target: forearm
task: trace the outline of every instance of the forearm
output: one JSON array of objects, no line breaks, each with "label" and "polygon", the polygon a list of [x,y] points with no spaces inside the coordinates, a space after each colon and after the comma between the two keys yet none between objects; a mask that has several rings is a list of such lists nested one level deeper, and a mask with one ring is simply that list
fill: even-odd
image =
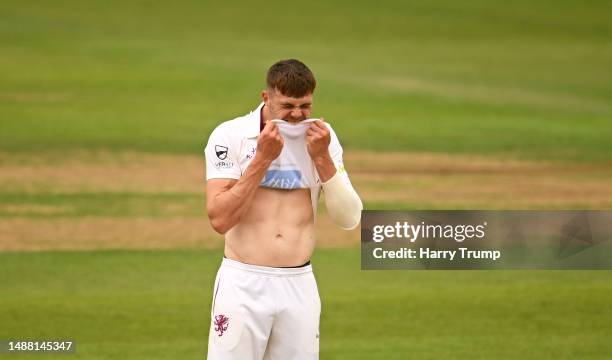
[{"label": "forearm", "polygon": [[320,156],[313,158],[313,162],[314,164],[320,179],[322,182],[326,182],[334,176],[337,171],[334,164],[329,152],[328,152]]},{"label": "forearm", "polygon": [[[358,195],[353,188],[341,162],[342,149],[337,138],[329,126],[327,126],[321,121],[315,121],[311,125],[307,133],[307,141],[308,151],[312,159],[322,184],[323,191],[328,212],[333,222],[343,229],[349,230],[355,228],[359,223],[363,206],[361,201]],[[337,169],[333,159],[338,159],[339,166]],[[334,158],[331,157],[330,148],[334,150]]]},{"label": "forearm", "polygon": [[361,211],[363,208],[362,202],[350,183],[346,174],[343,170],[342,172],[338,172],[330,179],[322,184],[327,210],[333,222],[343,229],[350,230],[356,227],[359,223],[361,216]]},{"label": "forearm", "polygon": [[231,188],[216,195],[209,204],[208,213],[214,229],[221,233],[225,233],[240,221],[241,218],[250,207],[256,191],[270,164],[267,160],[261,159],[256,156],[249,165],[244,173],[236,183]]}]

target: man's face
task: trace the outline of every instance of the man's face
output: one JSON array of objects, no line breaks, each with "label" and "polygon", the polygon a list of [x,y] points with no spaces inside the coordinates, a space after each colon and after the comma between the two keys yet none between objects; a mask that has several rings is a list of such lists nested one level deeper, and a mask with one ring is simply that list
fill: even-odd
[{"label": "man's face", "polygon": [[313,94],[311,93],[299,98],[295,98],[286,96],[276,89],[267,89],[262,92],[262,96],[265,104],[273,119],[280,119],[294,123],[302,121],[309,118],[312,110],[312,106]]}]

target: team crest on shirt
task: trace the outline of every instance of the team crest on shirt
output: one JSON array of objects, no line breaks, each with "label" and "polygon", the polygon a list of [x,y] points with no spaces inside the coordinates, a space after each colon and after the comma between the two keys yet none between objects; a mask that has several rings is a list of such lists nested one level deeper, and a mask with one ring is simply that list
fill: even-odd
[{"label": "team crest on shirt", "polygon": [[215,150],[217,157],[221,160],[225,160],[227,156],[228,152],[228,147],[220,145],[215,145]]},{"label": "team crest on shirt", "polygon": [[216,315],[214,321],[215,328],[214,329],[218,336],[221,337],[228,328],[229,322],[229,318],[222,314],[218,315]]}]

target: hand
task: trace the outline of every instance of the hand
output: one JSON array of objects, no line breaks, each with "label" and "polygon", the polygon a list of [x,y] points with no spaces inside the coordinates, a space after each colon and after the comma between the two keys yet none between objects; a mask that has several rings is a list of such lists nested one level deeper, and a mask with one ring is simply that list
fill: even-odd
[{"label": "hand", "polygon": [[310,128],[308,129],[306,134],[307,144],[307,149],[310,156],[314,160],[325,157],[329,157],[329,147],[331,140],[330,131],[324,123],[324,119],[322,118],[310,124]]},{"label": "hand", "polygon": [[259,135],[257,143],[257,149],[255,157],[263,160],[269,162],[271,162],[279,156],[281,152],[284,145],[284,141],[282,137],[279,133],[277,125],[273,121],[268,121],[263,129]]}]

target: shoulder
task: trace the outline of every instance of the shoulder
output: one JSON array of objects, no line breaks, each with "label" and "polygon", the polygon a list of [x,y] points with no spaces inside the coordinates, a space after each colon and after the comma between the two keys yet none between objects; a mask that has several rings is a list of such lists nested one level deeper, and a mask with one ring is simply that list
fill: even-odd
[{"label": "shoulder", "polygon": [[249,129],[252,127],[251,120],[248,115],[246,115],[222,122],[214,128],[209,137],[208,144],[212,141],[222,141],[229,144],[240,143],[242,139],[246,138],[249,134]]},{"label": "shoulder", "polygon": [[324,122],[324,123],[330,132],[330,134],[333,140],[335,138],[337,141],[337,135],[334,129],[333,128],[330,123],[326,122]]},{"label": "shoulder", "polygon": [[215,127],[211,134],[210,139],[220,137],[228,139],[236,139],[236,140],[255,136],[259,134],[260,112],[263,105],[263,101],[258,107],[246,114],[230,120],[224,121]]},{"label": "shoulder", "polygon": [[329,148],[333,158],[341,157],[342,155],[342,147],[336,133],[332,127],[328,122],[324,122],[326,126],[330,132],[330,143]]},{"label": "shoulder", "polygon": [[330,123],[326,122],[324,122],[325,126],[332,132],[334,132],[332,127]]},{"label": "shoulder", "polygon": [[237,118],[230,120],[225,121],[216,126],[212,132],[211,137],[214,135],[233,136],[238,136],[242,135],[246,126],[247,120],[245,116],[242,116]]}]

